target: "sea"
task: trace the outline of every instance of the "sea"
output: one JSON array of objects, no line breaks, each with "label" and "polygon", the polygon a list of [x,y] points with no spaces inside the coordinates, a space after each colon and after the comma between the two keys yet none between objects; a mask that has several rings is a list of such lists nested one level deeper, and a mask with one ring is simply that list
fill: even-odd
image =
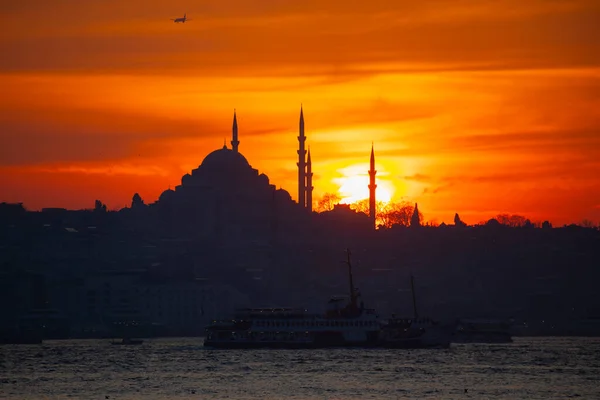
[{"label": "sea", "polygon": [[374,349],[270,350],[219,350],[203,348],[201,338],[172,338],[146,339],[142,345],[113,346],[110,340],[78,340],[48,341],[38,345],[0,345],[0,399],[98,399],[102,400],[149,399],[570,399],[600,399],[600,338],[552,337],[516,337],[511,344],[454,344],[448,349],[430,350]]}]

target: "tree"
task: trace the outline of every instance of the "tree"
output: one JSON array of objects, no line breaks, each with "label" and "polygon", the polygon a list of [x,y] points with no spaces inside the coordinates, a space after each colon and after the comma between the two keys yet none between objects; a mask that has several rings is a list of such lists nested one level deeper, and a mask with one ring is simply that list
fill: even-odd
[{"label": "tree", "polygon": [[97,212],[106,213],[107,211],[107,206],[104,204],[99,200],[95,200],[95,206],[94,211]]},{"label": "tree", "polygon": [[527,220],[524,216],[516,215],[502,214],[496,215],[496,219],[500,224],[511,227],[521,227],[525,226]]},{"label": "tree", "polygon": [[486,228],[487,227],[498,227],[503,225],[498,221],[498,219],[493,218],[489,220],[485,223]]},{"label": "tree", "polygon": [[[370,215],[370,202],[368,198],[367,199],[363,199],[351,204],[350,208],[356,212],[361,212],[367,215]],[[390,203],[386,203],[382,201],[376,201],[376,218],[380,218],[381,216],[389,206]]]},{"label": "tree", "polygon": [[440,225],[436,219],[434,219],[427,221],[425,224],[425,226],[430,227],[439,227]]},{"label": "tree", "polygon": [[319,201],[317,205],[317,212],[322,212],[329,211],[333,210],[334,206],[340,203],[341,199],[342,198],[338,195],[334,193],[325,193],[321,199]]},{"label": "tree", "polygon": [[[351,204],[350,207],[353,210],[357,212],[361,212],[370,215],[370,203],[368,198],[361,200]],[[377,205],[376,206],[376,214],[378,210],[379,212]]]},{"label": "tree", "polygon": [[144,206],[145,205],[143,200],[139,194],[137,193],[135,193],[132,199],[131,206],[132,209],[136,208],[140,208]]},{"label": "tree", "polygon": [[[376,225],[388,228],[397,225],[410,227],[411,219],[415,213],[415,208],[409,202],[386,202],[378,201],[376,204]],[[339,195],[332,193],[325,193],[317,205],[317,212],[323,212],[333,210],[334,206],[340,203],[341,199]],[[349,205],[350,210],[370,215],[370,203],[368,198],[360,200]],[[423,214],[416,209],[420,225],[423,220]],[[430,226],[436,226],[437,224],[431,222]]]},{"label": "tree", "polygon": [[460,227],[465,227],[466,225],[460,218],[458,213],[456,213],[454,217],[454,222],[455,226]]},{"label": "tree", "polygon": [[[383,206],[378,216],[378,220],[381,222],[378,224],[388,228],[395,225],[406,226],[406,227],[410,226],[411,218],[414,214],[415,209],[410,203],[404,202],[399,203],[389,202]],[[418,211],[419,220],[423,221],[423,215]]]},{"label": "tree", "polygon": [[550,229],[552,228],[552,224],[548,221],[547,220],[542,223],[542,229]]},{"label": "tree", "polygon": [[582,227],[587,228],[595,228],[596,226],[593,221],[586,219],[585,219],[581,221],[579,225]]}]

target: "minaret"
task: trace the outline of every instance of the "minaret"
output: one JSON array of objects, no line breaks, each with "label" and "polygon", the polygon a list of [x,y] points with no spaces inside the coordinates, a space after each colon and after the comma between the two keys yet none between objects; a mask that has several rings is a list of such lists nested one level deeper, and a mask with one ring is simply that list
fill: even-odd
[{"label": "minaret", "polygon": [[309,212],[312,212],[312,194],[313,190],[312,181],[313,174],[312,171],[312,167],[310,151],[310,145],[308,148],[307,160],[306,173],[306,207]]},{"label": "minaret", "polygon": [[298,142],[299,140],[299,150],[297,151],[299,158],[299,160],[297,164],[298,168],[298,202],[302,207],[306,207],[306,201],[305,197],[306,191],[306,170],[305,155],[306,157],[305,142],[306,138],[304,132],[304,123],[303,110],[301,105]]},{"label": "minaret", "polygon": [[237,153],[238,151],[239,142],[238,137],[238,128],[236,114],[235,108],[234,110],[233,124],[232,131],[232,139],[231,143],[233,152]]},{"label": "minaret", "polygon": [[373,228],[376,229],[376,188],[377,186],[375,182],[375,176],[377,171],[375,169],[375,163],[374,148],[372,143],[372,149],[370,159],[370,171],[369,169],[370,182],[368,186],[369,190],[369,214],[371,221],[372,219]]}]

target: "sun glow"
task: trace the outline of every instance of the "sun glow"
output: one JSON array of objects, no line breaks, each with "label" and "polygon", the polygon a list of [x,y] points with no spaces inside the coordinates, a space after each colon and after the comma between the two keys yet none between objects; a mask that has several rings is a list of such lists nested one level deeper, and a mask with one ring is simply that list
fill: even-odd
[{"label": "sun glow", "polygon": [[[345,168],[339,172],[344,176],[338,178],[334,178],[334,182],[339,185],[338,194],[340,195],[342,204],[351,204],[369,198],[369,176],[367,172],[369,166],[361,164]],[[382,179],[376,179],[376,197],[377,201],[387,202],[391,201],[395,191],[393,184],[390,181]],[[381,175],[385,175],[385,171],[381,171]],[[380,171],[376,173],[379,175]]]}]

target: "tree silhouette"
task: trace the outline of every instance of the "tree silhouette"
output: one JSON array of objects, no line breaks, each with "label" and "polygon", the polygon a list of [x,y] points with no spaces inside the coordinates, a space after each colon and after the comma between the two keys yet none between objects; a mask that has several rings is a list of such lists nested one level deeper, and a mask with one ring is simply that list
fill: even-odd
[{"label": "tree silhouette", "polygon": [[[376,204],[376,225],[388,228],[395,226],[410,226],[411,219],[414,214],[415,208],[411,203],[405,202],[386,202],[378,201]],[[334,206],[340,203],[341,197],[334,193],[325,193],[318,203],[317,208],[318,212],[332,211]],[[349,205],[350,209],[356,212],[363,213],[369,216],[369,198],[360,200]],[[418,210],[419,223],[423,222],[423,214]],[[432,223],[432,226],[437,225]]]},{"label": "tree silhouette", "polygon": [[[351,204],[350,207],[353,210],[357,212],[361,212],[366,214],[369,215],[370,211],[369,198],[361,200]],[[376,213],[380,208],[380,204],[376,204]]]},{"label": "tree silhouette", "polygon": [[496,216],[496,220],[502,225],[508,226],[511,227],[522,227],[526,225],[527,220],[524,216],[518,215],[500,214]]},{"label": "tree silhouette", "polygon": [[552,224],[548,221],[547,220],[542,223],[542,229],[548,229],[552,228]]},{"label": "tree silhouette", "polygon": [[583,219],[579,224],[579,226],[586,228],[596,228],[596,226],[594,222],[590,220],[586,219]]},{"label": "tree silhouette", "polygon": [[94,211],[97,212],[102,213],[106,213],[107,211],[107,206],[104,204],[99,200],[95,200],[95,206]]},{"label": "tree silhouette", "polygon": [[465,227],[466,225],[460,218],[458,213],[456,213],[454,217],[454,222],[455,226],[460,227]]},{"label": "tree silhouette", "polygon": [[[355,211],[364,213],[368,215],[370,214],[370,209],[369,198],[361,200],[350,204],[350,208]],[[378,219],[393,203],[388,203],[381,201],[376,201],[376,215]]]},{"label": "tree silhouette", "polygon": [[333,209],[335,205],[340,203],[341,199],[342,198],[338,195],[334,193],[325,193],[321,199],[319,201],[317,205],[317,212],[322,212],[329,211],[333,210]]},{"label": "tree silhouette", "polygon": [[[404,226],[409,227],[411,219],[414,214],[415,208],[410,203],[406,202],[397,203],[393,202],[388,202],[382,209],[379,218],[382,222],[379,224],[387,228],[391,227],[395,225]],[[419,220],[423,221],[423,215],[418,211]]]},{"label": "tree silhouette", "polygon": [[132,199],[131,207],[132,209],[136,208],[140,208],[144,206],[145,205],[143,200],[139,194],[137,193],[135,193]]}]

